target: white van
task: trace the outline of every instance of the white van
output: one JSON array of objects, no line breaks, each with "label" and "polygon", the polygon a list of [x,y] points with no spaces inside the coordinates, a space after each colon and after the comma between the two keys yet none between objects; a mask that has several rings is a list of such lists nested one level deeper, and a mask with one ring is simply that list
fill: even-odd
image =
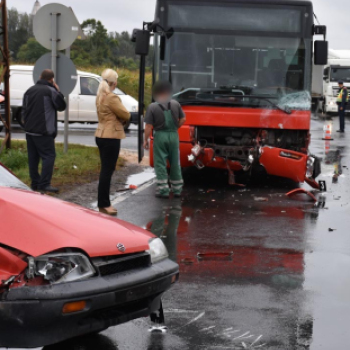
[{"label": "white van", "polygon": [[[75,88],[69,97],[69,122],[90,123],[97,123],[98,121],[95,102],[99,84],[102,78],[100,76],[90,73],[78,71],[78,79]],[[21,111],[23,96],[26,91],[34,84],[33,79],[33,66],[18,66],[10,66],[10,95],[13,118],[17,120]],[[132,97],[126,94],[118,88],[113,92],[118,95],[126,108],[131,114],[131,119],[129,124],[125,126],[126,130],[130,125],[130,123],[138,124],[138,102]],[[58,121],[64,121],[64,112],[58,114]]]}]

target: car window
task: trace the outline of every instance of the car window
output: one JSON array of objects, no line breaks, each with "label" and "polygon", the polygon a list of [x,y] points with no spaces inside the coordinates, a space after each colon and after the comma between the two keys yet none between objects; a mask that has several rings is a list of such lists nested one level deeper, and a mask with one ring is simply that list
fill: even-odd
[{"label": "car window", "polygon": [[118,88],[116,88],[113,92],[114,94],[119,95],[125,95],[125,93],[121,90]]},{"label": "car window", "polygon": [[97,79],[93,78],[86,77],[82,77],[80,78],[81,90],[81,95],[89,95],[96,96],[99,86],[99,82]]},{"label": "car window", "polygon": [[15,188],[19,189],[30,190],[29,187],[22,182],[15,176],[2,166],[0,164],[0,186],[5,187]]}]

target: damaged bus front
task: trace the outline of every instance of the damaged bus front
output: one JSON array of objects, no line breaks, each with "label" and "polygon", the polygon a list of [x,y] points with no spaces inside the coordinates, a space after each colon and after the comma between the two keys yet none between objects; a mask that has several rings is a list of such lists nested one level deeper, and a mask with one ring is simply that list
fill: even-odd
[{"label": "damaged bus front", "polygon": [[[313,34],[325,34],[325,28],[314,27],[312,3],[307,1],[250,0],[202,1],[158,0],[156,12],[157,23],[162,30],[155,33],[155,47],[154,80],[170,80],[174,88],[174,96],[182,105],[187,117],[187,123],[179,130],[181,161],[181,166],[213,167],[229,170],[231,184],[235,184],[234,171],[246,171],[249,175],[255,167],[263,166],[268,174],[289,178],[297,182],[308,182],[317,188],[315,179],[319,172],[318,160],[309,154],[311,107],[311,88],[313,56]],[[326,41],[317,41],[315,48],[315,65],[324,59]],[[171,35],[167,35],[167,28],[171,28]]]}]

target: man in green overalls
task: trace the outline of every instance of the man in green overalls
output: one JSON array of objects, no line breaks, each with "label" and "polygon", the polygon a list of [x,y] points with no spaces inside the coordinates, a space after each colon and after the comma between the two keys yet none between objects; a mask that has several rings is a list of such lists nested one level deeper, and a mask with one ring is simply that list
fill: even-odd
[{"label": "man in green overalls", "polygon": [[183,185],[183,181],[180,162],[179,143],[178,129],[185,123],[186,118],[180,104],[176,100],[171,100],[172,92],[172,85],[168,82],[157,82],[153,88],[153,95],[155,102],[150,105],[147,110],[145,120],[146,125],[145,130],[145,135],[144,148],[149,150],[149,138],[154,130],[154,141],[153,146],[154,164],[157,180],[157,189],[156,196],[162,198],[169,198],[170,193],[167,166],[167,161],[169,161],[170,167],[170,179],[171,189],[175,197],[180,197],[182,192]]}]

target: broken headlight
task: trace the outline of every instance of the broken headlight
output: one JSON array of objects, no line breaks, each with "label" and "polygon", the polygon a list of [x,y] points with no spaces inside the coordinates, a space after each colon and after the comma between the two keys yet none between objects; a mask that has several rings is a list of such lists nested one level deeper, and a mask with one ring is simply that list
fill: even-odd
[{"label": "broken headlight", "polygon": [[28,259],[27,277],[31,279],[37,276],[41,276],[52,284],[64,283],[82,280],[90,277],[95,274],[95,270],[86,256],[79,253],[64,253],[60,254],[50,254],[41,256],[36,258],[30,257]]},{"label": "broken headlight", "polygon": [[149,242],[149,251],[148,251],[151,256],[151,261],[152,263],[156,263],[169,257],[168,252],[166,247],[160,238],[152,238]]}]

